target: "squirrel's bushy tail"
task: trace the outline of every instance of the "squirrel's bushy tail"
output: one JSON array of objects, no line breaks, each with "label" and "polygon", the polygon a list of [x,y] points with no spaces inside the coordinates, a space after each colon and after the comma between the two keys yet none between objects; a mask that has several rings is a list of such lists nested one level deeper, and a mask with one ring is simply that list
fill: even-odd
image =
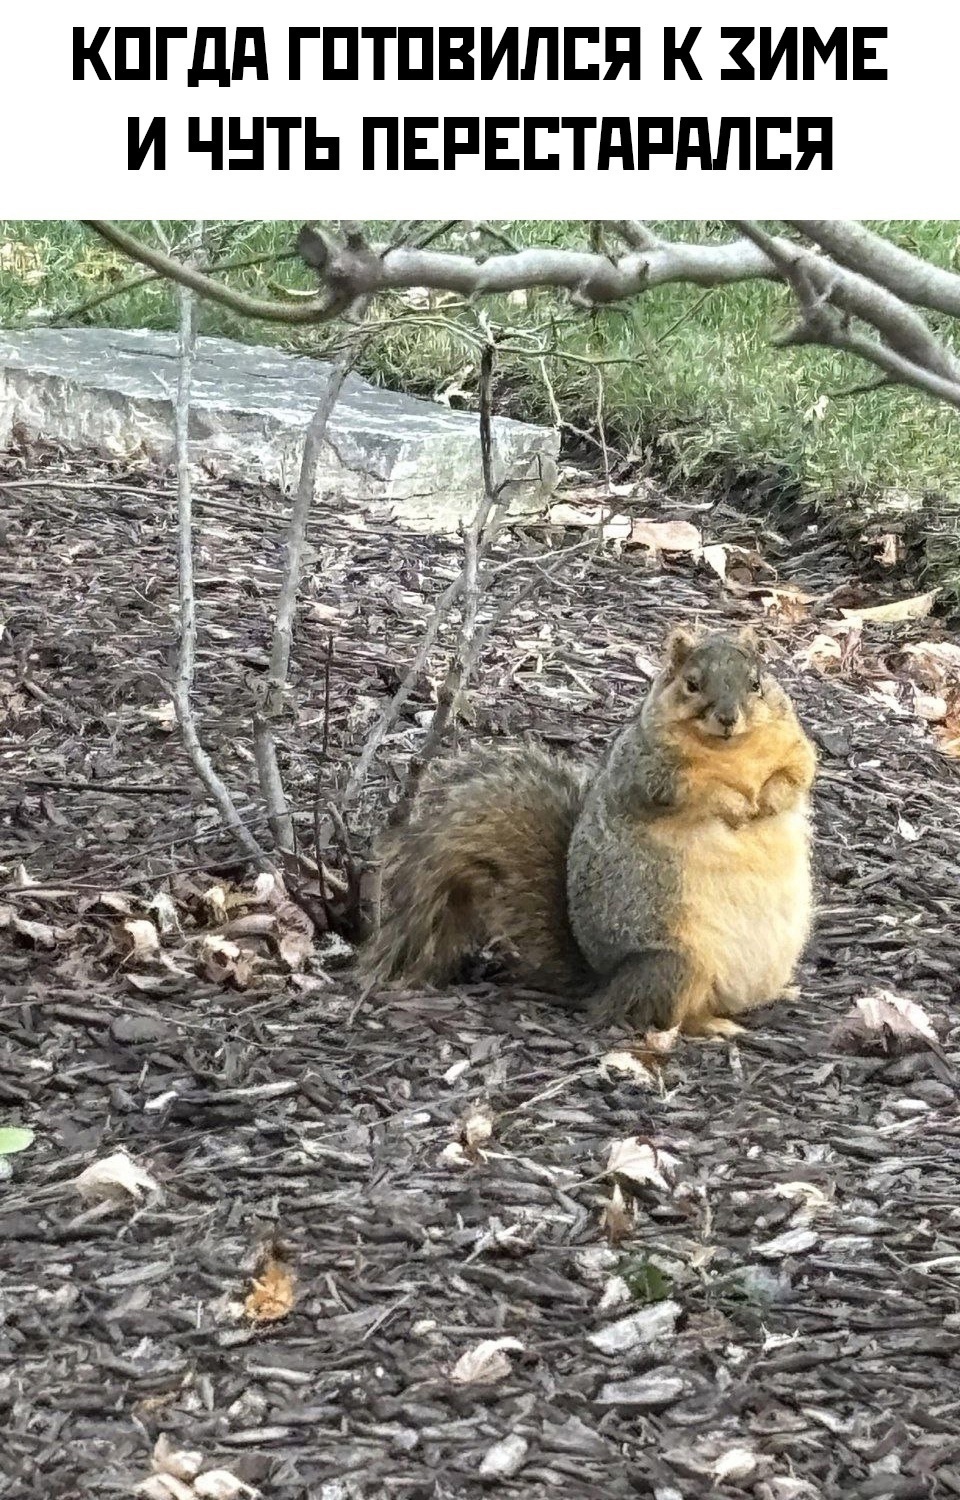
[{"label": "squirrel's bushy tail", "polygon": [[368,977],[376,982],[442,983],[454,977],[463,959],[488,945],[504,950],[527,981],[564,994],[581,993],[589,972],[571,933],[567,909],[566,856],[572,830],[582,804],[586,774],[570,763],[531,746],[432,767],[410,823],[385,835],[377,851],[382,861],[382,924],[360,960]]}]

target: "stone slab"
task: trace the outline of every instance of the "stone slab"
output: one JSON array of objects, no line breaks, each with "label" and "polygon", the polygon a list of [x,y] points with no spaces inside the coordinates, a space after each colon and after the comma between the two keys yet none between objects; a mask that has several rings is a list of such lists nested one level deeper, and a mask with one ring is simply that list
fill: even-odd
[{"label": "stone slab", "polygon": [[[9,446],[15,432],[127,458],[143,454],[167,463],[172,460],[178,341],[173,333],[92,328],[0,330],[0,447]],[[479,435],[476,415],[376,387],[354,374],[346,381],[328,428],[317,479],[317,492],[337,492],[350,499],[387,502],[396,520],[420,530],[451,530],[474,513],[481,493]],[[193,460],[218,476],[271,483],[288,492],[296,483],[305,432],[332,369],[329,363],[227,339],[199,338],[193,385],[190,440]],[[497,473],[510,480],[507,493],[512,513],[530,514],[542,509],[556,481],[558,434],[553,430],[496,417],[491,434]]]}]

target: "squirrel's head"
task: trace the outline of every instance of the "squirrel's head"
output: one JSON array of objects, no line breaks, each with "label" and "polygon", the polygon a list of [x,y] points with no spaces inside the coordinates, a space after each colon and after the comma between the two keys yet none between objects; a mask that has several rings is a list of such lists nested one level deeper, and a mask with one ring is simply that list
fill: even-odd
[{"label": "squirrel's head", "polygon": [[666,722],[688,722],[693,730],[707,737],[730,739],[751,729],[770,716],[772,706],[764,696],[774,685],[764,673],[756,637],[749,627],[737,634],[700,634],[682,627],[672,631],[666,642],[666,658],[657,691],[658,711]]}]

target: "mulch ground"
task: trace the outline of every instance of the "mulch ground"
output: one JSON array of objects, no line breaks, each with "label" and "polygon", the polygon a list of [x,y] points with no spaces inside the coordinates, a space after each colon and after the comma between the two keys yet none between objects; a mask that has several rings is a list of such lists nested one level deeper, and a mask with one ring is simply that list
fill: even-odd
[{"label": "mulch ground", "polygon": [[[154,1473],[145,1494],[294,1497],[617,1496],[906,1497],[960,1495],[960,1133],[955,1065],[960,1055],[960,785],[928,728],[896,702],[903,642],[944,636],[929,620],[871,627],[830,671],[800,660],[841,604],[865,596],[852,564],[822,532],[793,539],[721,505],[694,515],[709,540],[747,543],[814,602],[766,621],[771,652],[822,754],[816,809],[820,919],[794,998],[759,1016],[736,1046],[684,1044],[659,1061],[540,998],[482,980],[452,991],[361,998],[340,941],[321,941],[292,974],[277,949],[290,913],[254,889],[185,760],[165,707],[175,634],[174,519],[165,475],[40,453],[2,460],[0,502],[0,914],[0,1124],[28,1124],[37,1136],[0,1183],[0,1494],[7,1497],[123,1496]],[[572,562],[497,631],[485,656],[470,735],[490,740],[532,732],[583,755],[598,748],[635,704],[669,623],[762,620],[763,587],[726,590],[707,565],[634,553]],[[432,598],[459,569],[457,544],[405,533],[332,499],[317,508],[281,756],[304,844],[411,656]],[[264,832],[253,776],[250,719],[283,552],[280,501],[211,482],[198,496],[199,705],[202,734],[251,825]],[[350,827],[358,849],[384,813],[432,703],[426,680],[391,736]],[[921,1006],[940,1037],[907,1050],[846,1020],[857,1001],[884,989]],[[117,1201],[82,1198],[75,1178],[122,1147],[156,1186]],[[531,578],[548,542],[531,532],[499,543],[493,607]],[[288,1315],[271,1322],[251,1283],[265,1256]],[[613,1179],[606,1171],[614,1143],[629,1141],[642,1168]],[[645,498],[632,508],[656,519],[684,517]]]}]

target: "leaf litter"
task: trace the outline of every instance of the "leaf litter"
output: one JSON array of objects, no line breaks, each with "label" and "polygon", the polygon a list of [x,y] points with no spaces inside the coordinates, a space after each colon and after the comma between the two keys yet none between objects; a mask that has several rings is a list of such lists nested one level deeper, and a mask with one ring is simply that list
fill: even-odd
[{"label": "leaf litter", "polygon": [[[175,606],[169,478],[149,468],[36,452],[5,459],[5,478],[46,478],[50,488],[5,491],[3,714],[0,1073],[4,1126],[35,1132],[0,1196],[4,1423],[0,1483],[7,1495],[144,1493],[354,1500],[386,1494],[480,1496],[499,1484],[535,1497],[746,1493],[763,1500],[925,1494],[930,1475],[957,1490],[960,1422],[943,1393],[960,1364],[957,1108],[960,804],[951,737],[960,738],[958,644],[936,612],[889,620],[840,614],[919,597],[888,546],[879,598],[838,547],[802,531],[783,544],[771,525],[726,506],[669,507],[649,488],[628,486],[603,501],[606,516],[695,527],[704,553],[625,543],[624,524],[490,639],[474,700],[473,734],[494,745],[532,731],[557,748],[595,755],[644,690],[668,625],[756,625],[821,752],[815,807],[819,919],[794,995],[755,1019],[733,1048],[592,1032],[580,1017],[477,973],[462,987],[358,1000],[347,944],[307,932],[271,883],[244,870],[187,768],[164,694]],[[458,542],[400,532],[384,508],[319,500],[309,538],[316,552],[294,641],[289,720],[278,747],[303,846],[309,850],[318,770],[329,793],[413,652],[432,599],[458,568]],[[280,497],[211,482],[198,484],[199,699],[202,734],[251,823],[250,678],[265,667],[286,505]],[[360,851],[425,730],[414,715],[434,702],[427,688],[392,732],[353,818]],[[252,1318],[237,1300],[252,1227],[281,1227],[294,1259],[267,1275]],[[498,539],[493,561],[511,563],[481,607],[482,624],[558,536]],[[212,937],[249,969],[241,989],[225,963],[206,968]],[[85,1202],[76,1179],[124,1153]],[[126,922],[151,924],[146,947],[111,935]],[[151,1468],[162,1433],[187,1462]],[[426,676],[442,680],[449,629]],[[323,678],[334,631],[329,717]]]}]

